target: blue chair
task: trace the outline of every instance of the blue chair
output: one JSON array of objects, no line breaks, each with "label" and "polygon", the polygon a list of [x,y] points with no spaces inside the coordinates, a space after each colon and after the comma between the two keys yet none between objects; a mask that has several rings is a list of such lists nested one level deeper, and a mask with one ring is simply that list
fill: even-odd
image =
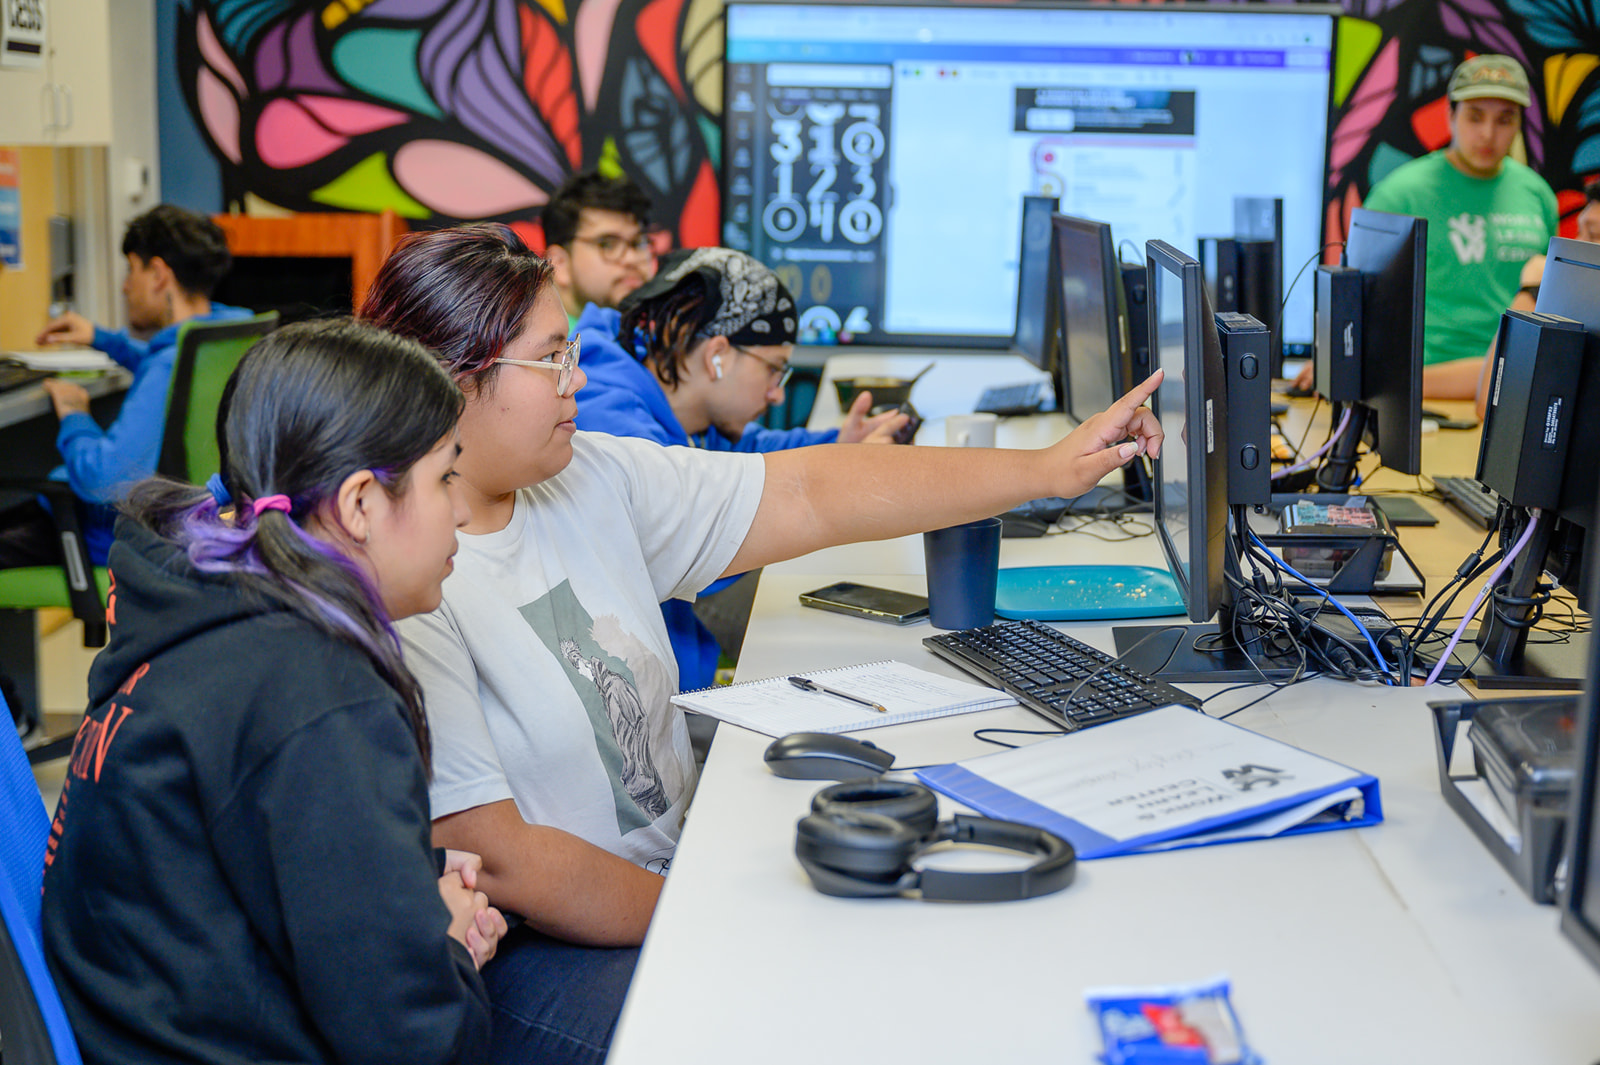
[{"label": "blue chair", "polygon": [[82,1065],[78,1049],[42,952],[40,918],[41,886],[49,823],[28,759],[14,729],[4,725],[8,710],[0,696],[0,1032],[4,1033],[5,1062],[47,1065]]}]

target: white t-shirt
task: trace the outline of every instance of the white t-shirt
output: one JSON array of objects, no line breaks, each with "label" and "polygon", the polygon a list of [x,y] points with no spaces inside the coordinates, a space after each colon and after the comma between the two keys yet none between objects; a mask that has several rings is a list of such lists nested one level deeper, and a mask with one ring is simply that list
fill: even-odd
[{"label": "white t-shirt", "polygon": [[406,662],[423,688],[433,743],[432,815],[436,818],[512,797],[527,822],[558,827],[653,871],[666,871],[697,776],[683,713],[669,702],[678,687],[677,667],[659,604],[669,598],[691,598],[725,570],[752,524],[765,481],[762,456],[710,452],[582,431],[573,438],[573,461],[559,476],[517,493],[511,522],[497,533],[459,536],[459,549],[438,610],[400,622]]}]

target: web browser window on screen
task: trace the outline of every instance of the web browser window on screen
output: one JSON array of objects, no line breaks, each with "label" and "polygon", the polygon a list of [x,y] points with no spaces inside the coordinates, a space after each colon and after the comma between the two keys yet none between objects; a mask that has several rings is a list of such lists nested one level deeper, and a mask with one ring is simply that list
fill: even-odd
[{"label": "web browser window on screen", "polygon": [[[1285,205],[1285,272],[1291,274],[1320,248],[1333,29],[1331,13],[894,6],[739,3],[728,4],[724,139],[724,241],[774,265],[798,295],[804,328],[845,332],[858,342],[899,342],[917,338],[1009,338],[1014,327],[1021,196],[1059,196],[1062,212],[1111,223],[1119,246],[1160,239],[1193,252],[1200,237],[1232,235],[1234,195],[1281,197]],[[1312,286],[1301,283],[1292,294],[1283,325],[1285,342],[1310,344],[1313,313]]]}]

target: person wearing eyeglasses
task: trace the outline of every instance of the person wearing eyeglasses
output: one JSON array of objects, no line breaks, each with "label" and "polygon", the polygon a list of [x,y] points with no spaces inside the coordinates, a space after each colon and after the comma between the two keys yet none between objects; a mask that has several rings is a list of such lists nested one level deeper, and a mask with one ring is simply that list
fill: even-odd
[{"label": "person wearing eyeglasses", "polygon": [[587,384],[578,416],[578,428],[723,451],[763,452],[822,443],[890,443],[907,418],[896,411],[868,417],[871,395],[859,396],[839,430],[770,430],[755,422],[769,407],[782,402],[791,372],[789,364],[797,334],[797,312],[791,295],[772,270],[750,256],[726,247],[676,250],[662,259],[657,276],[623,298],[615,311],[591,305],[577,323]]},{"label": "person wearing eyeglasses", "polygon": [[[587,382],[577,416],[578,428],[718,451],[766,452],[825,443],[891,443],[908,416],[894,411],[870,417],[871,393],[858,396],[839,430],[769,429],[754,421],[770,406],[783,402],[798,318],[792,296],[770,268],[740,251],[715,247],[676,251],[663,258],[658,275],[623,298],[617,311],[589,305],[577,324]],[[711,685],[722,654],[735,661],[748,620],[753,582],[733,576],[702,590],[694,603],[675,599],[661,604],[678,659],[680,683],[686,691]]]},{"label": "person wearing eyeglasses", "polygon": [[552,267],[554,285],[568,317],[570,331],[575,328],[587,305],[614,309],[622,298],[655,275],[655,255],[645,230],[652,202],[639,186],[625,175],[607,178],[592,170],[573,174],[554,193],[539,215],[547,245],[545,254]]},{"label": "person wearing eyeglasses", "polygon": [[[895,537],[975,520],[1038,497],[1079,495],[1140,453],[1161,453],[1161,425],[1143,404],[1161,382],[1159,373],[1045,449],[800,447],[764,453],[722,453],[576,429],[588,366],[577,364],[549,267],[506,226],[485,224],[407,234],[395,247],[367,293],[360,317],[429,348],[466,395],[456,468],[469,514],[438,609],[399,622],[405,664],[422,686],[434,747],[431,801],[434,844],[482,856],[478,887],[495,907],[523,916],[542,939],[599,948],[640,944],[676,848],[697,777],[685,714],[670,702],[680,685],[660,602],[694,595],[714,580],[837,544]],[[511,1009],[543,982],[548,955],[514,943],[501,945],[490,999]],[[772,289],[758,300],[739,290],[730,305],[773,328],[791,329]],[[598,1015],[620,1009],[620,993],[574,980],[568,992]],[[729,350],[723,353],[724,375],[755,358]]]}]

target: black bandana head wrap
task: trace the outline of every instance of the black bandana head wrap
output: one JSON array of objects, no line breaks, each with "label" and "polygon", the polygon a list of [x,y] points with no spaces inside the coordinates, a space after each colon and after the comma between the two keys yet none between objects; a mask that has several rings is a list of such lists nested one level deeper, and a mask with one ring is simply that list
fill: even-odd
[{"label": "black bandana head wrap", "polygon": [[722,336],[733,343],[759,346],[791,344],[797,339],[797,323],[793,297],[770,269],[749,255],[731,249],[714,247],[674,251],[662,259],[656,276],[624,298],[618,306],[625,316],[637,304],[665,295],[683,284],[701,284],[706,296],[700,312],[703,322],[693,335],[700,338]]}]

